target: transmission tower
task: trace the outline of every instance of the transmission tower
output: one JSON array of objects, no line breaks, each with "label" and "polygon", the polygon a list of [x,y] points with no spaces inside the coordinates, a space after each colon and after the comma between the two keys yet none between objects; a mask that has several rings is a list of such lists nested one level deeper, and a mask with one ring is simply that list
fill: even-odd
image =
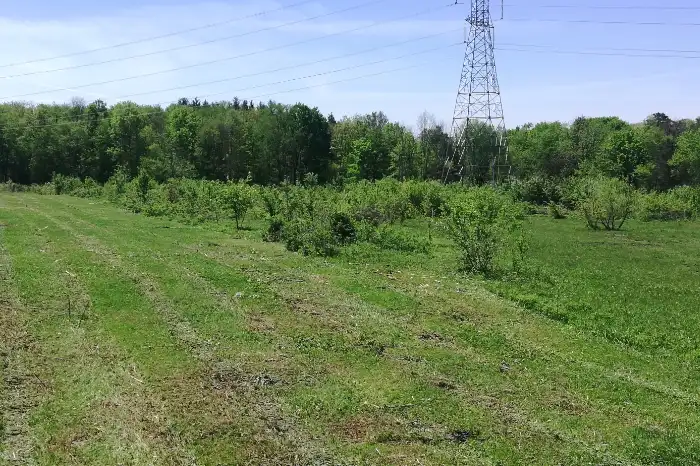
[{"label": "transmission tower", "polygon": [[452,122],[452,150],[446,160],[443,172],[445,182],[456,181],[487,182],[490,178],[493,184],[509,172],[505,124],[494,56],[494,27],[492,22],[488,0],[471,0],[471,8],[470,15],[466,20],[469,25],[469,32],[465,39],[466,49]]}]

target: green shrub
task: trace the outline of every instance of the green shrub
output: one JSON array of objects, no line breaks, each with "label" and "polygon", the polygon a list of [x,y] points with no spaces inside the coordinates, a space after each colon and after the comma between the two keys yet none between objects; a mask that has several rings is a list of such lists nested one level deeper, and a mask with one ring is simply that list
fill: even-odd
[{"label": "green shrub", "polygon": [[142,203],[146,202],[152,179],[146,170],[141,169],[138,175],[135,180],[138,189],[137,191],[139,196]]},{"label": "green shrub", "polygon": [[577,201],[577,207],[584,217],[589,228],[597,230],[601,228],[608,230],[620,230],[626,221],[635,211],[637,200],[637,193],[631,185],[619,179],[598,177],[581,179],[578,186]]},{"label": "green shrub", "polygon": [[12,182],[12,180],[7,180],[6,182],[2,183],[0,183],[0,191],[7,192],[23,192],[27,190],[25,186]]},{"label": "green shrub", "polygon": [[334,213],[331,219],[331,231],[339,244],[350,244],[356,241],[357,237],[356,231],[353,223],[350,217],[344,213]]},{"label": "green shrub", "polygon": [[413,252],[428,253],[430,249],[430,243],[428,239],[421,238],[415,235],[388,225],[382,225],[376,230],[375,234],[370,236],[370,241],[384,249],[388,249],[405,252]]},{"label": "green shrub", "polygon": [[510,255],[514,262],[521,260],[520,255],[524,248],[522,230],[523,217],[522,206],[514,202],[509,196],[497,192],[491,187],[480,187],[470,189],[453,200],[450,205],[450,212],[445,223],[449,234],[461,251],[461,268],[468,273],[489,273],[495,270],[498,259]]},{"label": "green shrub", "polygon": [[362,207],[355,211],[353,218],[358,222],[362,222],[370,224],[376,227],[387,221],[384,215],[377,206],[373,205],[362,206]]},{"label": "green shrub", "polygon": [[90,177],[86,177],[79,186],[76,186],[74,190],[68,194],[84,198],[98,198],[102,196],[103,192],[103,187]]},{"label": "green shrub", "polygon": [[677,199],[685,206],[686,206],[691,217],[700,217],[700,186],[681,186],[676,188],[675,188],[669,192],[673,197]]},{"label": "green shrub", "polygon": [[279,189],[275,187],[261,187],[259,191],[259,195],[262,202],[263,207],[269,217],[274,217],[280,214],[281,207],[282,201]]},{"label": "green shrub", "polygon": [[281,218],[277,217],[270,217],[268,227],[266,231],[263,235],[263,240],[267,242],[278,242],[282,241],[283,237],[284,222]]},{"label": "green shrub", "polygon": [[517,179],[512,181],[509,188],[516,200],[538,205],[546,205],[552,202],[557,203],[562,200],[562,188],[560,182],[553,178],[541,176],[535,176],[530,178],[519,180]]},{"label": "green shrub", "polygon": [[657,193],[653,192],[640,197],[639,210],[639,218],[644,221],[665,221],[682,220],[691,218],[693,214],[691,206],[678,197],[673,195],[669,192],[661,193]]},{"label": "green shrub", "polygon": [[240,229],[240,223],[245,217],[247,213],[254,205],[255,191],[253,187],[249,184],[249,180],[242,180],[238,182],[228,181],[221,191],[221,198],[224,210],[235,220],[236,228]]},{"label": "green shrub", "polygon": [[54,174],[52,179],[52,183],[54,188],[54,194],[59,195],[63,194],[70,195],[76,192],[82,188],[82,182],[79,178],[75,177],[71,177],[60,174]]},{"label": "green shrub", "polygon": [[126,188],[129,181],[127,172],[123,168],[118,168],[105,184],[104,189],[104,193],[110,202],[116,203],[120,203],[120,199],[126,192]]},{"label": "green shrub", "polygon": [[289,221],[285,222],[282,231],[282,235],[286,248],[290,251],[299,252],[305,255],[332,256],[336,255],[338,251],[338,245],[336,239],[331,231],[329,222],[324,219],[311,220],[310,218],[305,218],[299,217]]},{"label": "green shrub", "polygon": [[550,202],[547,207],[549,216],[554,219],[562,219],[566,218],[563,207],[553,202]]}]

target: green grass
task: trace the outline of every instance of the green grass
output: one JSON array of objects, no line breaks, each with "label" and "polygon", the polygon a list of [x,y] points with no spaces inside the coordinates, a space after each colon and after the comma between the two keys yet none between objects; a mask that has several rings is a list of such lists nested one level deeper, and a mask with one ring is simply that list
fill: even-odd
[{"label": "green grass", "polygon": [[[469,278],[455,273],[457,254],[446,239],[436,234],[430,254],[411,254],[355,244],[333,259],[303,257],[261,240],[261,222],[244,232],[192,226],[130,214],[103,203],[67,197],[0,194],[0,240],[2,333],[24,343],[2,345],[3,407],[12,407],[2,419],[0,461],[17,458],[38,464],[631,464],[697,464],[700,460],[698,313],[700,224],[694,223],[633,223],[622,233],[591,232],[575,219],[530,218],[533,245],[526,273],[494,279]],[[412,221],[404,229],[426,236],[426,222]]]}]

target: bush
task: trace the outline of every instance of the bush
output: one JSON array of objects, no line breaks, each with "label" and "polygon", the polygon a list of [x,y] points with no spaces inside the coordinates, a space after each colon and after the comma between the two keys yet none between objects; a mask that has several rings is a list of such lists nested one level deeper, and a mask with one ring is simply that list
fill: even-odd
[{"label": "bush", "polygon": [[248,180],[242,180],[238,182],[227,182],[221,191],[221,200],[223,204],[223,209],[235,220],[236,228],[240,229],[240,223],[245,217],[247,213],[254,204],[255,195],[255,191],[253,187],[249,185]]},{"label": "bush", "polygon": [[22,192],[26,191],[26,188],[22,185],[15,183],[10,180],[7,181],[3,183],[0,183],[0,191],[7,192]]},{"label": "bush", "polygon": [[549,216],[554,219],[562,219],[566,218],[563,207],[562,207],[557,204],[553,202],[550,202],[547,207]]},{"label": "bush", "polygon": [[101,185],[91,178],[87,176],[83,181],[80,187],[78,187],[74,192],[70,193],[75,196],[86,198],[97,198],[101,197],[103,193],[103,189]]},{"label": "bush", "polygon": [[82,183],[80,179],[76,177],[71,177],[60,174],[54,174],[52,182],[54,189],[54,194],[59,195],[63,194],[70,195],[78,191],[82,187]]},{"label": "bush", "polygon": [[526,250],[522,233],[523,208],[508,196],[497,192],[491,187],[478,187],[469,190],[454,199],[450,204],[450,213],[445,222],[449,234],[461,251],[462,270],[471,273],[489,273],[494,271],[498,259],[503,258],[510,254],[514,264],[522,259],[518,256]]},{"label": "bush", "polygon": [[387,221],[385,217],[378,207],[373,205],[369,205],[367,206],[363,206],[354,212],[353,218],[358,222],[362,222],[370,224],[376,227]]},{"label": "bush", "polygon": [[692,207],[677,197],[668,192],[666,193],[650,193],[640,197],[639,212],[639,218],[644,221],[668,221],[689,219],[693,216]]},{"label": "bush", "polygon": [[261,187],[259,195],[263,206],[265,210],[269,217],[274,217],[280,214],[282,202],[279,189],[275,187]]},{"label": "bush", "polygon": [[627,183],[618,179],[598,177],[600,178],[588,178],[580,180],[578,187],[577,202],[577,207],[584,216],[590,229],[598,230],[602,227],[606,230],[620,230],[626,221],[634,212],[637,200],[637,192]]},{"label": "bush", "polygon": [[513,194],[516,200],[538,205],[547,205],[553,202],[557,203],[561,201],[563,195],[561,186],[558,180],[549,177],[539,176],[535,176],[528,179],[520,180],[515,180],[511,183],[510,190]]},{"label": "bush", "polygon": [[271,217],[269,220],[269,224],[267,229],[263,236],[263,240],[267,242],[279,242],[283,240],[283,235],[284,221],[277,217]]},{"label": "bush", "polygon": [[127,185],[129,181],[129,177],[125,170],[118,168],[105,184],[104,188],[104,192],[110,202],[116,203],[120,203],[120,198],[125,194]]},{"label": "bush", "polygon": [[408,232],[397,229],[388,225],[381,225],[370,238],[370,242],[374,243],[384,249],[389,249],[398,251],[428,253],[430,249],[430,242],[426,239],[421,238]]},{"label": "bush", "polygon": [[353,222],[347,214],[343,213],[336,213],[332,216],[331,223],[331,230],[336,240],[340,244],[350,244],[356,241],[357,237],[356,231]]},{"label": "bush", "polygon": [[299,217],[284,223],[282,230],[282,236],[286,247],[289,251],[300,252],[304,255],[333,256],[337,254],[338,250],[336,239],[331,231],[329,223],[323,220],[314,220]]}]

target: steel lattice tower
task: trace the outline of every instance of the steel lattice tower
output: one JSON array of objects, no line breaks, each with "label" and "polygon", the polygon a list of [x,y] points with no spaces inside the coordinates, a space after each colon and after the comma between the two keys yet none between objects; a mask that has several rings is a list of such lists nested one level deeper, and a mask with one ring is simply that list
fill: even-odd
[{"label": "steel lattice tower", "polygon": [[489,179],[495,183],[500,177],[509,173],[505,124],[494,56],[494,31],[488,0],[472,0],[470,16],[466,20],[469,25],[469,33],[465,40],[466,48],[454,112],[452,126],[453,144],[451,154],[446,160],[444,174],[444,181],[469,181],[483,182]]}]

